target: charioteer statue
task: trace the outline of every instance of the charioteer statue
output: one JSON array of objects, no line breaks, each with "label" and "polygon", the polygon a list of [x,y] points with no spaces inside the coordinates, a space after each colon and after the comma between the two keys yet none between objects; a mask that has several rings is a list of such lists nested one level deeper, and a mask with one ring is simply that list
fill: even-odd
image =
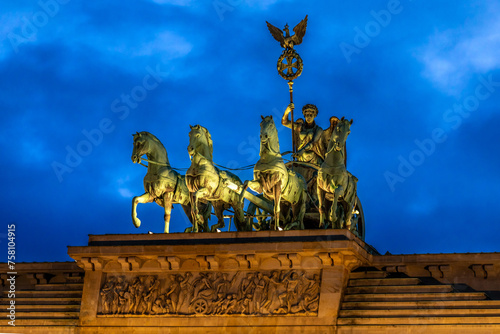
[{"label": "charioteer statue", "polygon": [[[294,127],[293,140],[297,146],[297,152],[292,155],[298,160],[296,161],[310,163],[319,167],[324,160],[329,140],[335,128],[339,121],[339,118],[335,116],[330,117],[330,127],[324,130],[320,126],[316,124],[315,119],[318,114],[318,108],[313,104],[307,104],[303,106],[302,111],[304,119],[300,118],[294,122]],[[282,118],[282,125],[283,125],[291,129],[292,125],[289,115],[294,107],[292,102],[286,109]]]},{"label": "charioteer statue", "polygon": [[[301,118],[294,122],[294,127],[293,139],[297,147],[297,151],[292,155],[300,162],[307,162],[319,166],[323,160],[324,154],[322,144],[322,138],[323,132],[322,128],[315,123],[315,118],[318,114],[318,110],[316,106],[312,104],[307,104],[303,106],[302,111],[305,121]],[[292,122],[288,117],[294,106],[292,102],[285,110],[282,120],[282,125],[292,129]]]}]

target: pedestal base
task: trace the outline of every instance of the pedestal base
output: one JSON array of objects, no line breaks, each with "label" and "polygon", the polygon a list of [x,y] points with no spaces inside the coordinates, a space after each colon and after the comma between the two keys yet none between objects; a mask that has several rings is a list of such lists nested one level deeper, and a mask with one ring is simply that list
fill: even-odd
[{"label": "pedestal base", "polygon": [[81,333],[101,331],[123,333],[131,332],[135,333],[171,330],[177,332],[191,332],[196,329],[205,332],[239,332],[252,328],[259,332],[274,331],[319,332],[334,332],[343,292],[347,284],[349,273],[354,267],[371,263],[371,256],[368,246],[347,230],[305,230],[301,231],[279,231],[183,234],[90,236],[88,247],[69,247],[69,253],[85,271],[85,276],[79,326]]}]

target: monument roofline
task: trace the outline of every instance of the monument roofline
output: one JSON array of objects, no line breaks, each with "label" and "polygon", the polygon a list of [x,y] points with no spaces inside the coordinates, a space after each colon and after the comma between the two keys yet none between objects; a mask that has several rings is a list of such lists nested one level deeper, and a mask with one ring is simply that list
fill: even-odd
[{"label": "monument roofline", "polygon": [[193,253],[193,247],[203,249],[203,253],[227,253],[229,248],[243,252],[251,253],[268,252],[278,252],[285,249],[314,252],[320,243],[321,247],[338,251],[345,249],[351,249],[365,258],[371,257],[375,250],[347,230],[302,230],[300,231],[271,231],[249,232],[201,233],[144,234],[118,235],[114,234],[104,235],[89,235],[88,246],[68,246],[68,254],[76,260],[90,256],[98,257],[105,256],[113,256],[113,254],[134,254],[138,252],[151,255],[163,251],[171,252],[176,254]]}]

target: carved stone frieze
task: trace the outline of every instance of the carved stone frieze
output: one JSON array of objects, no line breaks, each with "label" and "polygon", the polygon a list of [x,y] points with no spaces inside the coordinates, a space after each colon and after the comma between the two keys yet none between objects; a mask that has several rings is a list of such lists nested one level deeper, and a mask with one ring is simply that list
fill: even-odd
[{"label": "carved stone frieze", "polygon": [[140,315],[157,316],[166,316],[173,315],[177,316],[204,315],[208,316],[243,315],[265,316],[288,315],[296,315],[316,316],[318,311],[320,292],[320,270],[312,271],[307,273],[300,270],[274,270],[269,271],[209,272],[201,272],[192,274],[191,272],[153,275],[107,275],[100,291],[98,315],[107,315],[136,316]]}]

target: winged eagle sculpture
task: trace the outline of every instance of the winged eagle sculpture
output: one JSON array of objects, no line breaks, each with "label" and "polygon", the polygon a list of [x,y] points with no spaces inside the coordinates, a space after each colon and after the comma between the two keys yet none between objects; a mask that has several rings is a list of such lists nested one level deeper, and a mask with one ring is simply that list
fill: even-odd
[{"label": "winged eagle sculpture", "polygon": [[290,36],[288,23],[286,25],[282,32],[282,30],[274,26],[266,21],[269,30],[274,38],[279,42],[280,42],[280,46],[288,50],[293,50],[294,46],[302,43],[302,40],[306,32],[308,15],[306,15],[304,19],[298,24],[293,28],[294,35]]}]

